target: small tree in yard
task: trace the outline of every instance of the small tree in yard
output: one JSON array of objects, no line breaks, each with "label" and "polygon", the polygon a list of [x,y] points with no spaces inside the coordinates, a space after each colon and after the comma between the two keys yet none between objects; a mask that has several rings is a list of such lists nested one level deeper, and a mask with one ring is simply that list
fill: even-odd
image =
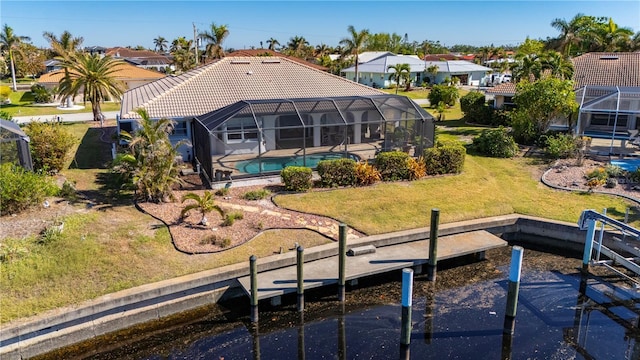
[{"label": "small tree in yard", "polygon": [[59,123],[50,123],[30,122],[24,130],[30,138],[30,145],[33,161],[34,169],[43,171],[49,173],[56,173],[62,170],[69,156],[70,151],[74,145],[77,139]]},{"label": "small tree in yard", "polygon": [[430,103],[433,107],[441,101],[443,102],[448,106],[453,106],[456,102],[459,97],[459,93],[457,88],[453,85],[434,85],[431,90],[428,96]]},{"label": "small tree in yard", "polygon": [[516,93],[514,97],[514,102],[516,105],[516,110],[512,113],[512,117],[514,132],[514,136],[519,142],[530,143],[537,140],[539,136],[547,130],[552,120],[561,117],[565,117],[570,118],[577,108],[577,104],[575,100],[575,94],[573,90],[573,82],[554,78],[544,78],[533,82],[529,82],[525,80],[519,82],[516,86]]},{"label": "small tree in yard", "polygon": [[204,226],[208,226],[208,221],[206,217],[207,214],[215,210],[224,218],[224,212],[219,206],[215,204],[214,194],[209,191],[205,191],[202,197],[195,193],[189,193],[185,194],[182,198],[182,203],[188,200],[192,200],[196,202],[189,204],[182,209],[181,214],[182,219],[187,215],[190,210],[195,210],[199,211],[203,215],[199,224]]}]

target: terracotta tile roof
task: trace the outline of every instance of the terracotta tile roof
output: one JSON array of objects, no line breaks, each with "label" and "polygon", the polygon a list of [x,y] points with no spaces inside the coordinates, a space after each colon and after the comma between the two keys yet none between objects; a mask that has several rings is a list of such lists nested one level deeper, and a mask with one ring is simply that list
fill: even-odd
[{"label": "terracotta tile roof", "polygon": [[501,95],[505,95],[510,96],[515,94],[516,90],[516,85],[517,84],[508,82],[509,83],[502,83],[498,85],[487,90],[486,89],[486,94]]},{"label": "terracotta tile roof", "polygon": [[227,57],[267,57],[271,56],[285,58],[298,63],[323,71],[328,71],[329,69],[323,66],[318,65],[296,57],[285,55],[281,53],[271,50],[267,49],[244,49],[232,52],[225,55]]},{"label": "terracotta tile roof", "polygon": [[625,53],[589,53],[573,58],[574,72],[573,80],[575,81],[577,88],[589,85],[596,86],[640,87],[640,52],[627,52]]},{"label": "terracotta tile roof", "polygon": [[452,60],[460,60],[461,58],[462,57],[452,54],[426,54],[423,59],[423,60],[428,61],[433,61]]},{"label": "terracotta tile roof", "polygon": [[[160,79],[166,76],[165,74],[137,67],[127,63],[122,63],[117,66],[117,70],[114,74],[114,77],[118,80],[128,80],[137,79],[141,80]],[[40,76],[37,83],[58,83],[64,77],[64,70],[58,70],[52,72],[46,73]]]},{"label": "terracotta tile roof", "polygon": [[319,70],[284,57],[237,57],[233,56],[221,59],[177,76],[170,76],[127,91],[122,98],[121,118],[137,118],[136,109],[142,107],[148,110],[150,116],[155,118],[166,117],[175,118],[202,115],[242,100],[281,99],[351,96],[378,95],[383,92]]}]

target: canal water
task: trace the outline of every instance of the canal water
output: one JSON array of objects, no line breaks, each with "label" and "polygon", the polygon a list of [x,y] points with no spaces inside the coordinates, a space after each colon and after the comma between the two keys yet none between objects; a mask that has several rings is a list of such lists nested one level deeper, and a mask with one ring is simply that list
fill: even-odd
[{"label": "canal water", "polygon": [[[440,263],[436,286],[418,274],[415,279],[412,316],[413,326],[408,356],[412,359],[640,359],[639,303],[637,290],[614,273],[598,268],[587,278],[580,275],[581,261],[573,257],[525,250],[514,336],[503,335],[510,248],[488,251],[486,260],[464,265],[454,262]],[[400,295],[400,271],[384,275],[360,280],[358,284],[348,288],[346,304],[342,305],[335,300],[337,288],[326,288],[308,292],[305,313],[301,315],[295,311],[295,297],[284,297],[282,305],[274,307],[260,303],[260,325],[249,323],[248,300],[240,300],[211,306],[159,323],[145,325],[41,357],[45,359],[381,359],[396,359],[401,356],[400,341],[401,318]]]}]

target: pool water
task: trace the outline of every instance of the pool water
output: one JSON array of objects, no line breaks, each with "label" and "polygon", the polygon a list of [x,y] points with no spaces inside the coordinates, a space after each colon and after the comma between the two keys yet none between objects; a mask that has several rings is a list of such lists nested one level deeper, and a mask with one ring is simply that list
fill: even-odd
[{"label": "pool water", "polygon": [[636,171],[637,168],[640,167],[640,159],[622,159],[620,160],[612,160],[610,161],[611,165],[619,166],[621,168],[626,171]]},{"label": "pool water", "polygon": [[[243,173],[254,174],[258,174],[262,172],[271,172],[280,171],[286,167],[291,166],[305,166],[311,168],[315,168],[320,161],[338,159],[345,157],[343,153],[320,153],[307,155],[305,163],[305,156],[277,157],[256,158],[251,160],[241,161],[236,163],[236,169]],[[358,156],[349,153],[348,157],[358,161]]]}]

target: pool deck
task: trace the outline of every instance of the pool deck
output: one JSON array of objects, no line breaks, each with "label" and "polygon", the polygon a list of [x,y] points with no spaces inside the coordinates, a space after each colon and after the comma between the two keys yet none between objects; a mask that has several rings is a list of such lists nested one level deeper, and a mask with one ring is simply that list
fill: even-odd
[{"label": "pool deck", "polygon": [[[409,267],[414,267],[427,263],[429,255],[429,240],[422,240],[376,248],[374,253],[347,257],[345,269],[347,281]],[[507,242],[484,230],[439,237],[437,252],[439,261],[481,252],[497,248],[507,246]],[[294,265],[258,273],[258,300],[269,299],[297,291],[297,267]],[[304,263],[304,288],[309,289],[338,283],[338,265],[339,259],[338,255]],[[250,276],[245,276],[237,279],[247,295],[251,294],[250,281]]]}]

